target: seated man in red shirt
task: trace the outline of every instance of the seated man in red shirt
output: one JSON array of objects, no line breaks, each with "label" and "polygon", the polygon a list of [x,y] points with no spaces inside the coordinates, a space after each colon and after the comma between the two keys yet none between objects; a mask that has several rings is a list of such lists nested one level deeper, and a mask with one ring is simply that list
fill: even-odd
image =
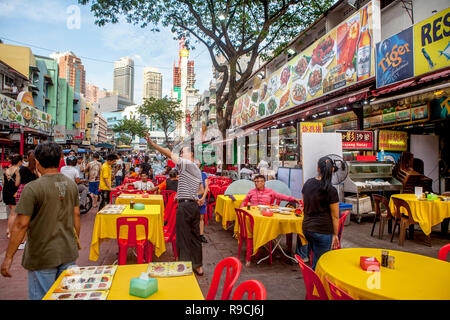
[{"label": "seated man in red shirt", "polygon": [[251,206],[261,205],[273,205],[276,200],[292,202],[299,202],[302,200],[292,197],[277,193],[273,190],[265,187],[265,178],[263,175],[259,175],[254,178],[254,181],[256,188],[249,191],[247,195],[243,201],[240,207],[245,207],[249,202]]}]

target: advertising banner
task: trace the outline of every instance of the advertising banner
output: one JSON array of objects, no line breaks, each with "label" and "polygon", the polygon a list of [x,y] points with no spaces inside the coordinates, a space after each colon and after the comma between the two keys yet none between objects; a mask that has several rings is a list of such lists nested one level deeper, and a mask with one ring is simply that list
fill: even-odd
[{"label": "advertising banner", "polygon": [[10,124],[19,125],[46,132],[51,132],[51,118],[50,114],[43,112],[36,108],[22,102],[20,102],[4,95],[0,94],[0,118],[1,120],[10,122]]},{"label": "advertising banner", "polygon": [[272,74],[236,100],[232,116],[231,128],[236,128],[304,103],[371,77],[375,76],[375,59],[372,53],[375,41],[379,38],[379,8],[375,9],[375,5],[371,2],[329,32]]},{"label": "advertising banner", "polygon": [[407,136],[408,138],[407,132],[396,131],[384,130],[379,130],[379,141],[378,148],[379,150],[383,149],[386,151],[407,151]]},{"label": "advertising banner", "polygon": [[450,66],[450,7],[441,12],[421,22],[414,25],[414,48],[415,70],[415,76],[416,76]]},{"label": "advertising banner", "polygon": [[342,135],[342,148],[346,150],[374,150],[374,144],[373,131],[368,131],[346,130],[338,130]]},{"label": "advertising banner", "polygon": [[377,67],[376,72],[376,84],[377,88],[388,85],[414,77],[414,63],[413,40],[413,28],[411,27],[377,44],[376,47]]}]

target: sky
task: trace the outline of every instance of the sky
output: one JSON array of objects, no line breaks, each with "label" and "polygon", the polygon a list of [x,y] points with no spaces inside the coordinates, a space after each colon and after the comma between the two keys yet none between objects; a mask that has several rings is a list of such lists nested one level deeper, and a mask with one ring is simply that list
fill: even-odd
[{"label": "sky", "polygon": [[[141,103],[142,99],[143,75],[143,67],[148,66],[156,67],[163,75],[163,96],[170,96],[173,79],[173,65],[175,61],[178,65],[178,41],[173,40],[173,36],[169,29],[160,28],[162,32],[152,32],[148,29],[144,29],[121,20],[118,24],[108,24],[102,27],[95,25],[95,17],[90,11],[90,7],[79,5],[76,0],[0,0],[0,38],[6,44],[28,46],[35,55],[48,56],[54,52],[62,52],[71,51],[81,58],[86,71],[86,82],[108,90],[113,90],[113,62],[119,58],[128,56],[134,59],[135,69],[134,89],[135,103]],[[200,94],[209,87],[209,82],[212,78],[212,65],[208,51],[204,45],[198,44],[196,49],[190,52],[189,60],[195,60],[196,86]]]}]

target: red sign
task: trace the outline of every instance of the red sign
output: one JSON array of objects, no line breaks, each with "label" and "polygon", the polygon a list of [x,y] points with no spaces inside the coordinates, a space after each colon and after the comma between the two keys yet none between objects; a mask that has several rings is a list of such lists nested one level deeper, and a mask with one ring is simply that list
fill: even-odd
[{"label": "red sign", "polygon": [[338,130],[335,132],[340,132],[342,135],[342,145],[343,149],[352,150],[374,150],[374,146],[373,131],[366,131],[344,130]]}]

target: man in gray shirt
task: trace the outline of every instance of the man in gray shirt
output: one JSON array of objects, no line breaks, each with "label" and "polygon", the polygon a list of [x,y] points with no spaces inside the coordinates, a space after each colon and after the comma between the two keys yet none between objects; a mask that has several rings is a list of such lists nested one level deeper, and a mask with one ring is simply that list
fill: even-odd
[{"label": "man in gray shirt", "polygon": [[202,259],[202,245],[199,226],[200,218],[200,212],[199,205],[203,204],[204,200],[198,199],[198,195],[203,193],[203,187],[201,173],[198,167],[194,162],[194,156],[192,150],[185,146],[181,151],[179,156],[167,149],[160,146],[153,142],[148,134],[146,134],[146,139],[149,145],[176,163],[180,174],[178,182],[177,197],[178,204],[176,218],[176,244],[178,257],[180,261],[192,261],[193,270],[198,276],[203,276]]}]

